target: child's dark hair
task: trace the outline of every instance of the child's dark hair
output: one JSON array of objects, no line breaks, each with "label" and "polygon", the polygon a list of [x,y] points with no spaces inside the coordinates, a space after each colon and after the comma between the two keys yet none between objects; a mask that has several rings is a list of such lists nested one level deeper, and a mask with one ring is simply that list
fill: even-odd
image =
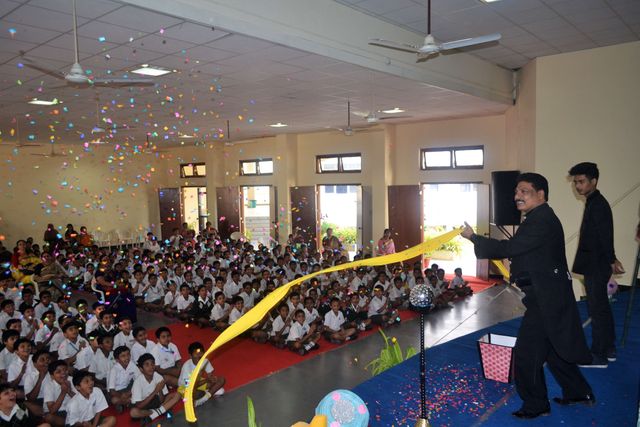
[{"label": "child's dark hair", "polygon": [[299,314],[303,314],[304,316],[304,310],[300,309],[297,309],[294,314],[294,317],[297,317],[298,315]]},{"label": "child's dark hair", "polygon": [[64,366],[68,368],[68,365],[65,360],[58,360],[51,362],[48,367],[48,371],[52,376],[59,366]]},{"label": "child's dark hair", "polygon": [[22,337],[23,338],[18,338],[14,344],[14,349],[18,349],[18,347],[22,344],[27,343],[31,346],[33,347],[32,341],[26,338]]},{"label": "child's dark hair", "polygon": [[42,297],[47,297],[51,298],[51,292],[46,290],[41,292],[40,293],[40,299],[44,298]]},{"label": "child's dark hair", "polygon": [[160,338],[160,335],[164,332],[168,332],[171,336],[171,332],[169,328],[164,326],[162,327],[157,328],[155,332],[156,338]]},{"label": "child's dark hair", "polygon": [[13,300],[9,299],[4,299],[0,304],[0,310],[4,310],[6,306],[13,305],[15,308],[15,304]]},{"label": "child's dark hair", "polygon": [[15,386],[14,386],[9,383],[0,383],[0,394],[8,390],[14,390],[16,389]]},{"label": "child's dark hair", "polygon": [[18,331],[9,329],[8,330],[4,330],[2,333],[2,342],[5,343],[12,337],[14,337],[14,336],[18,338],[20,337],[20,333]]},{"label": "child's dark hair", "polygon": [[142,367],[146,361],[151,360],[155,363],[155,358],[149,353],[143,353],[138,359],[136,363],[139,368],[143,368]]},{"label": "child's dark hair", "polygon": [[109,315],[113,316],[113,313],[109,310],[104,310],[98,314],[98,318],[101,320],[103,320],[104,316]]},{"label": "child's dark hair", "polygon": [[136,326],[132,331],[133,336],[135,337],[137,336],[139,332],[143,331],[147,331],[145,330],[147,329],[142,326]]},{"label": "child's dark hair", "polygon": [[118,359],[121,354],[126,352],[130,351],[128,347],[124,345],[121,345],[114,350],[114,358],[117,359]]},{"label": "child's dark hair", "polygon": [[182,289],[186,289],[189,290],[190,289],[189,285],[185,284],[182,284],[180,287],[180,291],[184,290]]},{"label": "child's dark hair", "polygon": [[204,345],[199,342],[192,342],[188,347],[188,352],[190,355],[197,351],[197,350],[204,351]]},{"label": "child's dark hair", "polygon": [[205,289],[206,291],[206,286],[202,285],[200,285],[199,287],[198,285],[197,292],[200,292],[201,289]]},{"label": "child's dark hair", "polygon": [[282,310],[283,308],[287,308],[287,309],[289,308],[287,304],[285,303],[280,303],[277,308],[278,312]]},{"label": "child's dark hair", "polygon": [[220,291],[219,291],[215,293],[214,298],[214,299],[218,299],[219,296],[224,296],[224,293]]},{"label": "child's dark hair", "polygon": [[244,302],[243,298],[239,296],[234,296],[232,300],[232,304],[234,304],[234,305],[239,302]]},{"label": "child's dark hair", "polygon": [[103,344],[105,339],[109,339],[113,340],[113,337],[109,335],[98,335],[97,340],[98,345],[102,345]]},{"label": "child's dark hair", "polygon": [[21,324],[22,321],[19,319],[9,319],[6,324],[6,328],[8,329],[12,329],[11,326],[15,324]]},{"label": "child's dark hair", "polygon": [[91,372],[82,370],[75,370],[72,381],[74,386],[78,387],[84,378],[89,377],[94,378],[94,376]]},{"label": "child's dark hair", "polygon": [[80,323],[75,321],[70,321],[62,326],[61,329],[64,334],[69,328],[74,327],[80,329]]},{"label": "child's dark hair", "polygon": [[331,297],[330,304],[333,304],[333,302],[337,302],[340,303],[340,299],[336,297],[333,297],[332,299]]},{"label": "child's dark hair", "polygon": [[122,323],[122,322],[127,320],[131,322],[131,318],[128,316],[121,316],[123,317],[118,317],[118,323]]},{"label": "child's dark hair", "polygon": [[43,348],[35,352],[32,356],[32,361],[35,363],[41,355],[49,355],[50,357],[50,352],[47,350]]}]

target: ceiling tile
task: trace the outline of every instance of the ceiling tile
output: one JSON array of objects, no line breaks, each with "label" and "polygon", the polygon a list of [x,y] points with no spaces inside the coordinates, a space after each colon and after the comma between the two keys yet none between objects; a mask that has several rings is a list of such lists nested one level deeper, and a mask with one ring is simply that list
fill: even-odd
[{"label": "ceiling tile", "polygon": [[[3,18],[8,22],[27,25],[60,32],[64,32],[71,31],[73,26],[73,21],[71,13],[62,13],[38,7],[28,5],[24,5]],[[78,26],[88,21],[84,18],[78,17]]]},{"label": "ceiling tile", "polygon": [[[77,16],[86,18],[93,19],[112,11],[122,6],[121,4],[107,0],[91,0],[91,2],[83,1],[76,2]],[[71,4],[69,0],[30,0],[28,5],[40,7],[54,11],[62,12],[70,14],[72,9]]]},{"label": "ceiling tile", "polygon": [[427,11],[425,6],[421,6],[413,4],[411,6],[389,12],[384,15],[385,18],[390,20],[393,22],[397,22],[402,24],[406,24],[415,22],[420,19],[426,24]]},{"label": "ceiling tile", "polygon": [[141,33],[135,30],[119,26],[98,21],[92,21],[84,25],[78,27],[78,35],[97,40],[102,37],[104,37],[106,41],[113,43],[120,44],[129,43],[129,39],[134,39],[140,37]]},{"label": "ceiling tile", "polygon": [[196,46],[192,43],[191,43],[175,39],[169,39],[163,36],[155,34],[151,34],[133,41],[130,45],[135,47],[139,47],[151,51],[167,54],[178,54],[182,51],[185,51]]},{"label": "ceiling tile", "polygon": [[164,31],[164,29],[181,23],[182,21],[178,19],[164,15],[149,11],[142,13],[137,9],[131,6],[125,6],[101,17],[100,21],[137,30],[142,32],[149,33]]},{"label": "ceiling tile", "polygon": [[189,22],[183,22],[183,23],[165,30],[164,36],[175,39],[185,41],[196,44],[204,44],[218,39],[228,35],[230,33],[210,27]]},{"label": "ceiling tile", "polygon": [[383,15],[392,11],[408,7],[415,4],[410,0],[395,0],[391,1],[385,0],[365,0],[356,4],[355,7],[359,9],[367,11],[369,13],[376,15]]},{"label": "ceiling tile", "polygon": [[209,46],[219,49],[224,50],[238,54],[252,52],[273,46],[273,44],[260,40],[240,35],[233,34],[221,38],[213,42],[208,43]]},{"label": "ceiling tile", "polygon": [[43,43],[61,34],[60,32],[48,30],[40,28],[17,23],[10,23],[6,21],[0,21],[0,25],[4,28],[12,28],[16,30],[15,34],[12,37],[8,31],[4,31],[0,32],[0,42],[10,44],[12,40],[16,40],[39,44]]}]

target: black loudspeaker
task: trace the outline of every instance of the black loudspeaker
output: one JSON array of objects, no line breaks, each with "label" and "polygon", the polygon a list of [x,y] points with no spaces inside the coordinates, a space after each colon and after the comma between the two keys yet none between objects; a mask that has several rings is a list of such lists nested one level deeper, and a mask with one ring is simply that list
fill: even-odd
[{"label": "black loudspeaker", "polygon": [[502,226],[507,225],[520,225],[521,215],[515,206],[514,197],[514,193],[517,179],[520,173],[519,171],[495,171],[491,173],[492,218],[492,223]]}]

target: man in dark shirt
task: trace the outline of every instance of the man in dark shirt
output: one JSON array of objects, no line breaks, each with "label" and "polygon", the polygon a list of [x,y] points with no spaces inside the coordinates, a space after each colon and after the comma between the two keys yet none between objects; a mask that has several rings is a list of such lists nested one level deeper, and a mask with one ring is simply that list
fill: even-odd
[{"label": "man in dark shirt", "polygon": [[588,367],[606,368],[609,361],[616,361],[614,321],[608,298],[607,287],[612,274],[618,274],[625,273],[622,265],[616,258],[614,247],[613,222],[612,212],[609,204],[596,187],[599,179],[599,171],[595,163],[585,162],[576,165],[570,169],[569,173],[573,178],[573,183],[578,194],[586,197],[585,209],[580,230],[580,237],[572,271],[583,275],[589,313],[591,317],[592,335],[592,342],[591,351],[593,355],[592,363],[583,366]]},{"label": "man in dark shirt", "polygon": [[564,235],[561,223],[547,202],[548,196],[548,182],[542,175],[531,173],[519,175],[514,197],[517,209],[523,213],[523,220],[514,236],[508,240],[498,240],[476,235],[467,224],[460,235],[472,241],[477,258],[511,259],[510,273],[512,279],[525,293],[523,300],[526,310],[519,330],[514,352],[516,389],[523,402],[522,407],[512,414],[519,418],[533,418],[550,414],[550,409],[543,367],[545,363],[562,389],[563,397],[553,398],[556,403],[566,405],[581,403],[590,406],[595,404],[595,398],[589,385],[576,364],[590,361],[590,356],[580,321],[565,254]]}]

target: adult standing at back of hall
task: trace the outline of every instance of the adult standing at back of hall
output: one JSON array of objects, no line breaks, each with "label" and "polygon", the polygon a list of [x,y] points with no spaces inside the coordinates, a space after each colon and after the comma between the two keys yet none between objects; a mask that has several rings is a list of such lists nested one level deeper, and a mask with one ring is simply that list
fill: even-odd
[{"label": "adult standing at back of hall", "polygon": [[523,219],[515,235],[510,240],[498,240],[476,235],[467,224],[461,235],[472,241],[478,258],[511,258],[511,278],[525,293],[523,300],[526,310],[518,334],[515,350],[515,379],[517,392],[523,401],[522,407],[512,414],[519,418],[533,418],[550,414],[550,409],[543,367],[545,363],[562,389],[563,396],[554,398],[555,402],[562,405],[581,403],[591,406],[596,402],[589,385],[579,370],[577,363],[584,363],[591,359],[581,325],[566,259],[563,228],[559,220],[548,204],[548,182],[543,176],[535,173],[526,173],[518,176],[514,199],[518,210],[523,213]]},{"label": "adult standing at back of hall", "polygon": [[591,363],[584,366],[591,367],[606,368],[609,361],[616,361],[616,355],[614,322],[607,291],[608,282],[612,275],[624,273],[622,265],[616,258],[614,247],[613,224],[613,217],[609,203],[596,187],[599,179],[599,171],[595,163],[584,162],[576,165],[570,169],[569,173],[573,178],[573,183],[578,194],[586,197],[585,208],[581,225],[579,241],[572,272],[583,275],[589,313],[591,317],[592,337],[591,351],[593,355]]}]

